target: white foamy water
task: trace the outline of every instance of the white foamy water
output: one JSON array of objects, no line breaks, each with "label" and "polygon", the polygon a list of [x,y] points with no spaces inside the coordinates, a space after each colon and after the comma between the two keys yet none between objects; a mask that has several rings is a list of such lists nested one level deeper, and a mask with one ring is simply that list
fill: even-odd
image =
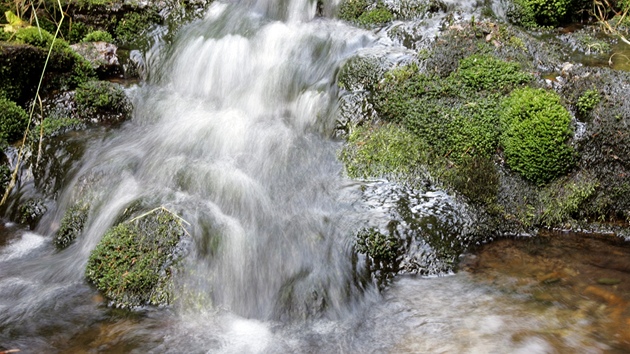
[{"label": "white foamy water", "polygon": [[10,244],[0,251],[0,262],[4,262],[23,257],[27,255],[34,250],[40,248],[46,242],[46,238],[40,235],[30,232],[24,232],[19,239],[13,240]]}]

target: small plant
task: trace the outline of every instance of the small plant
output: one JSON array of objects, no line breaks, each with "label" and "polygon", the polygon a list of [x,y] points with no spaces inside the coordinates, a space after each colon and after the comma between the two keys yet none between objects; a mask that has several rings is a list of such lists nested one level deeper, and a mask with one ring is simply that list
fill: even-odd
[{"label": "small plant", "polygon": [[521,25],[527,27],[550,26],[554,26],[560,23],[567,15],[572,8],[573,4],[573,0],[514,0],[513,5],[508,12],[508,18],[513,22]]},{"label": "small plant", "polygon": [[113,38],[110,33],[109,33],[105,31],[96,30],[98,31],[93,31],[88,33],[82,40],[82,42],[106,42],[111,43],[113,42]]},{"label": "small plant", "polygon": [[567,110],[561,105],[559,96],[553,92],[526,87],[515,91],[503,101],[501,120],[502,134],[500,138],[506,161],[510,168],[518,172],[525,178],[537,184],[543,184],[566,172],[574,164],[574,151],[567,143],[572,133],[570,127],[571,116]]},{"label": "small plant", "polygon": [[401,242],[397,237],[384,235],[375,228],[361,229],[357,235],[357,242],[356,240],[357,251],[370,257],[377,263],[387,264],[390,265],[394,263],[399,255],[401,247]]},{"label": "small plant", "polygon": [[601,97],[598,91],[594,89],[585,91],[579,98],[577,102],[576,107],[578,111],[581,115],[585,115],[589,113],[600,101]]},{"label": "small plant", "polygon": [[14,102],[0,96],[0,140],[2,144],[11,143],[18,140],[23,137],[25,131],[28,125],[28,115],[23,109]]}]

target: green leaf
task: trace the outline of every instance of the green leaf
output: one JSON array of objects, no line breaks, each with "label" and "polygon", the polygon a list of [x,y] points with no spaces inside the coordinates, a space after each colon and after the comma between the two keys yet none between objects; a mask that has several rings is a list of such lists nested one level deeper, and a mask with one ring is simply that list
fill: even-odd
[{"label": "green leaf", "polygon": [[4,25],[4,31],[7,32],[15,32],[20,28],[28,27],[28,23],[22,20],[19,16],[15,15],[12,11],[6,11],[5,14],[8,24]]}]

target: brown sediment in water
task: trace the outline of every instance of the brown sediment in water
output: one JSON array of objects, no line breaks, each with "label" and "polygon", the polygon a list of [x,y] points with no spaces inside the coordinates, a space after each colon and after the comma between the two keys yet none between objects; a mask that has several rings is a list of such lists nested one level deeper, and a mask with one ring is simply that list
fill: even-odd
[{"label": "brown sediment in water", "polygon": [[590,321],[593,336],[611,345],[611,352],[625,352],[630,350],[630,243],[610,235],[567,233],[553,233],[545,232],[536,237],[515,239],[503,239],[483,246],[473,255],[468,256],[462,263],[462,268],[470,273],[475,280],[492,285],[502,291],[512,294],[525,295],[532,301],[554,311],[560,309],[567,316]]}]

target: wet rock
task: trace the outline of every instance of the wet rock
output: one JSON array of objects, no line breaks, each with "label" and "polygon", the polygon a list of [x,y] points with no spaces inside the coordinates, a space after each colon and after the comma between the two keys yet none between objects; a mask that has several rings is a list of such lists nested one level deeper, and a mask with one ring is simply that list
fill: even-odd
[{"label": "wet rock", "polygon": [[75,94],[75,99],[77,110],[77,114],[81,119],[89,121],[93,123],[118,123],[123,121],[130,117],[132,107],[130,101],[122,87],[118,84],[104,81],[90,81],[78,87]]},{"label": "wet rock", "polygon": [[109,77],[120,76],[122,73],[122,68],[118,59],[117,52],[117,46],[113,44],[105,42],[84,42],[71,45],[71,48],[81,55],[92,64],[93,69],[94,68],[101,79]]},{"label": "wet rock", "polygon": [[186,233],[183,220],[163,207],[160,207],[136,216],[111,228],[103,237],[97,246],[92,252],[89,258],[86,270],[86,278],[110,300],[110,305],[115,307],[130,308],[146,305],[168,305],[172,300],[172,282],[178,257],[176,248]]},{"label": "wet rock", "polygon": [[54,245],[58,248],[61,249],[65,248],[72,242],[82,233],[89,214],[89,204],[85,202],[80,202],[75,204],[66,211],[61,221],[60,228],[55,234],[53,241]]},{"label": "wet rock", "polygon": [[[365,257],[367,269],[379,286],[383,287],[397,274],[437,275],[448,273],[456,269],[460,257],[469,247],[486,241],[489,234],[481,217],[472,213],[467,207],[444,192],[419,189],[388,182],[374,182],[364,185],[364,197],[369,208],[365,211],[367,218],[366,223],[367,227],[357,232],[356,250]],[[380,220],[379,224],[373,221]]]},{"label": "wet rock", "polygon": [[18,206],[18,210],[19,216],[18,221],[22,224],[28,225],[31,229],[35,228],[35,227],[41,218],[46,212],[47,208],[42,199],[30,199]]}]

